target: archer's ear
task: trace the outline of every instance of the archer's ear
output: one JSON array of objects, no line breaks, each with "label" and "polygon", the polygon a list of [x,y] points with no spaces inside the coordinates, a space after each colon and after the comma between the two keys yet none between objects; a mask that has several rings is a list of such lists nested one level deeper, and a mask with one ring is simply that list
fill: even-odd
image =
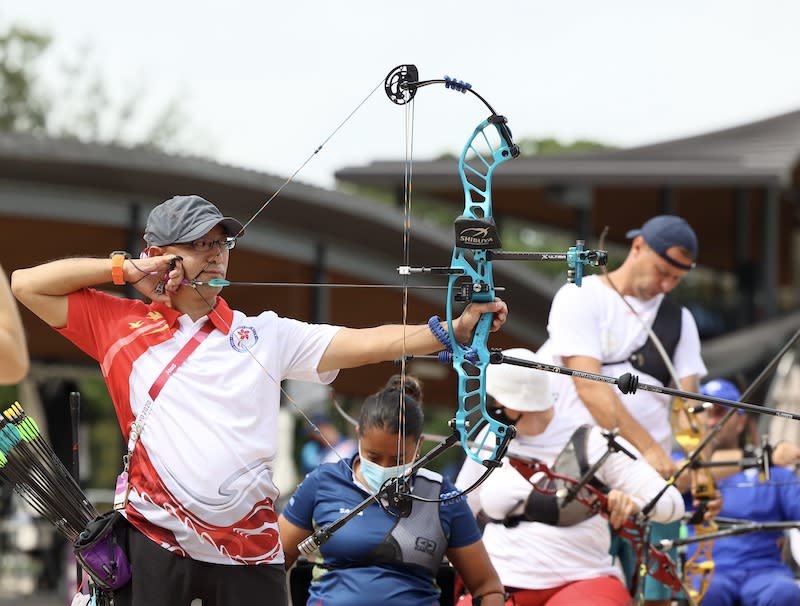
[{"label": "archer's ear", "polygon": [[631,248],[637,252],[639,252],[644,249],[647,245],[645,240],[643,236],[637,235],[631,242]]}]

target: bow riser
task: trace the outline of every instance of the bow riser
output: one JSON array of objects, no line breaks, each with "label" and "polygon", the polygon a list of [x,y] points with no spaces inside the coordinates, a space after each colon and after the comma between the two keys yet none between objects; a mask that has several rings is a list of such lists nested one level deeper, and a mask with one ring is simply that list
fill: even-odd
[{"label": "bow riser", "polygon": [[[492,324],[492,314],[483,314],[477,324],[468,345],[457,343],[453,326],[453,307],[460,284],[467,280],[471,283],[470,302],[492,302],[495,297],[492,264],[486,251],[502,247],[493,218],[491,187],[494,172],[498,166],[519,153],[512,141],[503,117],[492,115],[475,129],[464,147],[459,162],[459,171],[465,195],[464,213],[455,221],[456,241],[451,259],[451,273],[448,279],[447,322],[452,348],[452,363],[458,378],[459,406],[455,416],[455,428],[459,433],[464,450],[469,457],[480,463],[489,460],[497,461],[507,442],[508,426],[490,416],[486,403],[485,377],[490,355],[487,344]],[[489,429],[478,444],[469,444],[483,428],[485,423]],[[492,453],[487,460],[486,453],[490,448]],[[494,446],[489,440],[494,436]]]}]

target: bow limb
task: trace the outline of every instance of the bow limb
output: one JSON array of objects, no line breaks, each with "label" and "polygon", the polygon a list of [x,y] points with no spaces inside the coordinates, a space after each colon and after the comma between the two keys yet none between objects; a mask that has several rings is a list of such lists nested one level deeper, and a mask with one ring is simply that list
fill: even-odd
[{"label": "bow limb", "polygon": [[646,567],[644,573],[670,588],[673,592],[677,593],[682,591],[689,606],[695,606],[699,603],[695,594],[681,576],[675,563],[667,554],[658,550],[652,545],[647,545],[647,558],[642,558],[643,564],[641,565]]}]

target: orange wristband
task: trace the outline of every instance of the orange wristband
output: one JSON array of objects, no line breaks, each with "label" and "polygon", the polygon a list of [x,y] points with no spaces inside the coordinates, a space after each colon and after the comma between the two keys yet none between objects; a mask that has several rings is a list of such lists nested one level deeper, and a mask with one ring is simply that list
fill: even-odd
[{"label": "orange wristband", "polygon": [[110,254],[112,264],[112,268],[111,272],[113,285],[124,285],[125,283],[123,268],[124,260],[131,258],[130,254],[124,251],[115,251]]}]

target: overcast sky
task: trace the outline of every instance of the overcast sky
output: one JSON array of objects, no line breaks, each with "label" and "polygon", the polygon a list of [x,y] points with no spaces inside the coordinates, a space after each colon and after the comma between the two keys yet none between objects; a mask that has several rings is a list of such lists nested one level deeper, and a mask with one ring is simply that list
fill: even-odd
[{"label": "overcast sky", "polygon": [[[152,105],[176,97],[197,134],[197,150],[224,162],[281,175],[291,174],[397,64],[415,63],[423,79],[451,76],[467,81],[506,117],[516,137],[589,138],[625,147],[704,132],[800,108],[800,83],[797,47],[800,2],[789,0],[741,0],[648,2],[640,0],[475,1],[411,0],[391,3],[378,0],[331,0],[315,2],[140,0],[130,3],[99,1],[0,0],[0,22],[46,30],[53,35],[55,54],[66,56],[88,44],[110,88],[120,92],[142,83]],[[404,157],[404,110],[390,103],[380,88],[298,176],[298,180],[331,186],[333,170],[345,166]],[[456,152],[487,112],[477,101],[441,88],[421,90],[415,106],[414,159],[427,159],[445,151]]]}]

